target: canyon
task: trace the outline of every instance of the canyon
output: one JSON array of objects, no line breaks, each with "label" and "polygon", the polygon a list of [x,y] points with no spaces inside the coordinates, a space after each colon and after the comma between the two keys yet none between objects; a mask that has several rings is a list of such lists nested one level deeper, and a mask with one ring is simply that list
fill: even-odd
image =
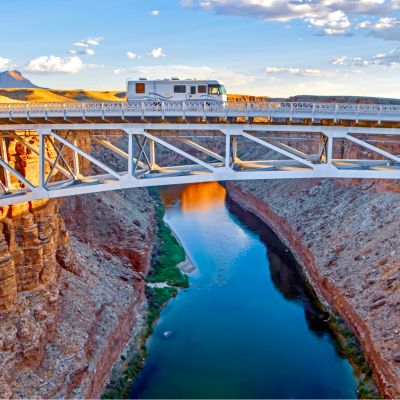
[{"label": "canyon", "polygon": [[[113,365],[131,336],[139,309],[145,299],[145,281],[149,268],[155,209],[146,189],[125,190],[22,203],[0,208],[0,394],[2,398],[98,398],[106,385]],[[274,230],[293,253],[302,266],[320,299],[339,313],[357,336],[374,371],[374,376],[383,395],[388,398],[400,397],[400,330],[398,314],[400,303],[398,292],[400,282],[398,254],[399,237],[400,181],[314,179],[310,180],[290,180],[227,182],[227,189],[232,199],[243,207],[253,212]],[[9,138],[8,155],[11,166],[34,183],[38,182],[38,156],[14,138]],[[86,137],[81,137],[75,131],[80,148],[116,170],[123,171],[125,160]],[[334,158],[355,158],[362,152],[369,159],[382,159],[381,156],[338,139],[334,144]],[[237,144],[241,160],[280,158],[277,154],[261,148],[254,149],[251,142],[245,140]],[[182,163],[184,159],[156,144],[157,162],[160,166]],[[301,140],[293,141],[281,134],[281,141],[306,153],[317,152],[318,141]],[[223,137],[199,138],[199,143],[221,155],[225,148]],[[101,172],[87,160],[78,156],[82,175]],[[38,138],[34,132],[15,132],[37,148]],[[185,151],[203,160],[209,156],[184,144],[179,144]],[[398,144],[381,142],[378,147],[399,155]],[[120,136],[110,140],[124,151],[128,145],[127,137]],[[51,143],[46,140],[46,155],[53,160],[58,156]],[[72,152],[66,149],[64,156],[69,165],[73,165]],[[52,178],[52,182],[66,179],[57,171]],[[12,178],[13,187],[21,188],[20,182]],[[50,165],[46,164],[46,173],[50,172]]]}]

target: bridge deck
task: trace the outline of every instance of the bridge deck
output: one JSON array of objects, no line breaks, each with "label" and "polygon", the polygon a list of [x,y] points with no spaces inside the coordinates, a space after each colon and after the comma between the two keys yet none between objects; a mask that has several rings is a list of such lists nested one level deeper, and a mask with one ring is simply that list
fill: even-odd
[{"label": "bridge deck", "polygon": [[59,103],[22,103],[0,104],[0,124],[89,124],[106,122],[123,124],[130,123],[177,123],[182,122],[199,124],[208,122],[217,123],[239,123],[250,122],[254,124],[276,123],[281,125],[294,123],[310,125],[315,123],[327,125],[340,125],[347,126],[356,124],[394,128],[400,125],[400,106],[392,105],[330,103],[284,102],[202,102],[198,101],[174,102],[139,102],[81,102]]}]

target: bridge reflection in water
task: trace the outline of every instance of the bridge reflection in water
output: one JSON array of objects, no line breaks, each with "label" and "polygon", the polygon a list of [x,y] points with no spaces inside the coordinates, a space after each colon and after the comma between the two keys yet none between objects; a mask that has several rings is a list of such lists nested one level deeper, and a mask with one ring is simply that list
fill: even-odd
[{"label": "bridge reflection in water", "polygon": [[[0,166],[2,170],[0,206],[35,200],[125,188],[233,180],[260,179],[316,178],[324,177],[349,178],[400,179],[400,156],[395,154],[400,140],[400,106],[351,104],[241,102],[210,103],[192,102],[120,102],[115,103],[35,103],[0,105],[1,160]],[[350,143],[349,147],[364,149],[355,153],[354,159],[345,159],[336,153],[337,142]],[[245,160],[240,153],[243,148],[262,148],[270,156]],[[161,161],[160,152],[168,152],[187,162],[171,165]],[[118,155],[126,162],[123,168],[115,169],[107,160],[110,154]],[[79,143],[97,142],[101,149],[98,158],[90,154],[90,147],[83,149]],[[89,173],[83,171],[81,163],[91,164],[98,172]],[[311,154],[297,145],[306,140],[313,144],[306,149],[312,149]],[[19,146],[15,154],[10,154],[10,142]],[[123,146],[117,146],[116,137],[126,137]],[[215,141],[220,144],[220,151],[213,151]],[[39,172],[34,176],[26,172],[35,168]],[[20,157],[22,147],[27,157]],[[66,151],[72,154],[68,163]],[[56,174],[63,177],[54,179]]]}]

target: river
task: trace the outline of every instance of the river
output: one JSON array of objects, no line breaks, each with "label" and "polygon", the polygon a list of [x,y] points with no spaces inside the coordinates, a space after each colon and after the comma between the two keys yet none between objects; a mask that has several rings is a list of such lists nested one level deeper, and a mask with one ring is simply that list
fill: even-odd
[{"label": "river", "polygon": [[179,292],[162,312],[154,332],[147,344],[148,355],[142,370],[132,384],[129,398],[232,399],[292,398],[356,398],[357,379],[349,362],[340,355],[337,341],[325,322],[326,315],[322,312],[318,302],[299,265],[272,231],[254,215],[243,210],[229,199],[224,188],[216,182],[160,188],[166,210],[165,219],[179,238],[197,269],[189,275],[191,288]]}]

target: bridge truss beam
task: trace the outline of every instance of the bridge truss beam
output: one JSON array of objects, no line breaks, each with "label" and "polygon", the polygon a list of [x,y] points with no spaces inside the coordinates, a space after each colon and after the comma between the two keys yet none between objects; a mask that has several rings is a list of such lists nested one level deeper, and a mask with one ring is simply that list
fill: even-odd
[{"label": "bridge truss beam", "polygon": [[[280,126],[243,124],[239,125],[219,124],[204,124],[199,128],[199,124],[168,124],[168,130],[165,124],[131,124],[93,123],[90,128],[85,124],[23,125],[23,130],[39,137],[39,147],[24,139],[24,134],[15,132],[15,125],[0,125],[1,143],[0,169],[3,168],[2,188],[4,192],[0,196],[0,206],[34,200],[128,188],[229,180],[315,178],[355,178],[400,179],[400,156],[392,154],[378,147],[376,142],[385,141],[390,134],[390,142],[400,143],[400,130],[395,128],[326,126],[325,127],[284,125]],[[38,156],[39,168],[39,182],[30,181],[10,165],[7,147],[7,139],[14,139]],[[78,147],[77,135],[90,137],[110,151],[119,155],[127,162],[126,171],[117,171],[104,162]],[[336,140],[353,142],[388,159],[333,159],[333,147]],[[245,160],[238,156],[238,149],[244,140],[248,146],[258,146],[279,156],[275,159]],[[316,154],[309,155],[284,142],[307,139],[318,140]],[[163,166],[158,154],[162,148],[193,163]],[[78,155],[88,160],[104,173],[83,177]],[[221,154],[195,141],[202,136],[207,136],[209,144],[213,139],[224,142],[225,153]],[[110,141],[115,136],[115,132],[128,137],[127,148],[122,149]],[[68,147],[73,154],[73,166],[69,166],[63,156],[64,149]],[[57,156],[53,159],[46,155],[45,142],[54,146]],[[51,178],[57,169],[68,179],[51,183]],[[22,187],[16,189],[10,176],[17,179]],[[206,154],[212,161],[201,159],[197,154]],[[51,166],[50,173],[46,172],[46,164]],[[191,149],[185,152],[181,143]],[[64,138],[60,131],[69,131]]]}]

